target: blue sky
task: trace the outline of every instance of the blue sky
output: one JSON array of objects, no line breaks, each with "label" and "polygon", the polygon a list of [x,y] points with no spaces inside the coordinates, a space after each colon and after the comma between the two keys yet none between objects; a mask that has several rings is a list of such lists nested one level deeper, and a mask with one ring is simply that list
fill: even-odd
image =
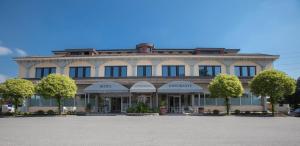
[{"label": "blue sky", "polygon": [[213,47],[240,48],[243,53],[264,53],[281,55],[280,59],[275,63],[275,67],[280,70],[284,71],[295,78],[300,76],[300,0],[294,0],[187,0],[68,0],[28,0],[24,1],[12,0],[0,0],[0,80],[10,77],[17,76],[18,70],[17,65],[11,58],[15,56],[30,55],[51,55],[52,50],[71,48],[85,48],[90,47],[99,49],[122,48],[133,48],[137,43],[144,42],[152,42],[159,48],[180,48]]}]

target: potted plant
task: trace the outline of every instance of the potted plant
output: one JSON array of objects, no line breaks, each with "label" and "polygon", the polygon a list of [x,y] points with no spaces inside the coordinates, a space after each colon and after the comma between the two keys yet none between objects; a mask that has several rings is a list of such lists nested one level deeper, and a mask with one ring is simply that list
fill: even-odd
[{"label": "potted plant", "polygon": [[160,113],[161,115],[165,115],[167,113],[166,102],[165,101],[161,101],[160,104]]}]

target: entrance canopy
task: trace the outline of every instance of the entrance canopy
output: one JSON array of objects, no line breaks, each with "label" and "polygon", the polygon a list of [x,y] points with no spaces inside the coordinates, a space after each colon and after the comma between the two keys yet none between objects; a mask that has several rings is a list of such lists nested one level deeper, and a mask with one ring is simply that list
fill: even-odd
[{"label": "entrance canopy", "polygon": [[153,84],[150,83],[146,81],[140,81],[136,83],[130,88],[130,92],[143,93],[151,93],[156,92],[156,89]]},{"label": "entrance canopy", "polygon": [[85,88],[84,91],[86,93],[126,93],[130,90],[129,89],[122,85],[118,83],[114,82],[98,82],[96,83],[95,83]]},{"label": "entrance canopy", "polygon": [[198,93],[202,91],[203,89],[203,88],[189,81],[172,81],[170,82],[165,84],[159,88],[158,89],[158,93]]}]

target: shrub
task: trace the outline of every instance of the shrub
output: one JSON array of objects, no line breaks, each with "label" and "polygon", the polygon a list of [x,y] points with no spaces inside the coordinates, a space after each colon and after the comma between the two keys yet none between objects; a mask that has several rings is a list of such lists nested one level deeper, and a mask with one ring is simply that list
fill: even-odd
[{"label": "shrub", "polygon": [[20,111],[14,111],[16,112],[12,114],[16,115],[22,115],[22,112]]},{"label": "shrub", "polygon": [[10,112],[6,112],[2,114],[5,116],[12,116],[14,114]]},{"label": "shrub", "polygon": [[135,113],[135,108],[134,107],[130,107],[127,109],[127,113]]},{"label": "shrub", "polygon": [[135,106],[131,107],[130,106],[127,110],[127,113],[157,113],[159,112],[159,108],[152,108],[154,109],[149,108],[146,104],[142,102],[138,102]]},{"label": "shrub", "polygon": [[31,114],[29,112],[25,112],[24,111],[23,116],[27,116]]},{"label": "shrub", "polygon": [[214,110],[213,111],[214,116],[215,115],[219,115],[220,111],[216,109]]},{"label": "shrub", "polygon": [[42,110],[39,110],[34,113],[37,115],[44,115],[46,113]]},{"label": "shrub", "polygon": [[49,115],[55,115],[55,112],[52,110],[48,110],[47,113]]},{"label": "shrub", "polygon": [[149,107],[144,103],[143,102],[139,102],[138,104],[137,102],[136,108],[136,112],[139,113],[146,113],[150,111]]},{"label": "shrub", "polygon": [[69,111],[65,114],[70,115],[75,115],[75,112],[73,111]]},{"label": "shrub", "polygon": [[245,111],[245,115],[246,114],[248,115],[252,113],[249,111]]},{"label": "shrub", "polygon": [[239,115],[240,114],[240,110],[237,109],[233,112],[237,115]]}]

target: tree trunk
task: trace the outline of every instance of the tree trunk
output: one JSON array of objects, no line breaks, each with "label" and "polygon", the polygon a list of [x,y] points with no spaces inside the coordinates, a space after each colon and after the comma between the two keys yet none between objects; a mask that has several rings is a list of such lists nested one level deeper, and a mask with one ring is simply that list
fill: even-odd
[{"label": "tree trunk", "polygon": [[18,107],[18,99],[15,99],[14,101],[15,109],[14,113],[17,113]]},{"label": "tree trunk", "polygon": [[58,106],[58,114],[61,115],[61,98],[60,97],[56,97],[57,102]]},{"label": "tree trunk", "polygon": [[274,103],[273,102],[271,103],[272,109],[272,116],[275,116],[275,112]]},{"label": "tree trunk", "polygon": [[226,107],[227,115],[230,115],[230,107],[229,98],[227,96],[225,99],[225,103]]},{"label": "tree trunk", "polygon": [[275,102],[273,97],[270,97],[271,106],[272,116],[275,116],[275,104],[274,106]]}]

